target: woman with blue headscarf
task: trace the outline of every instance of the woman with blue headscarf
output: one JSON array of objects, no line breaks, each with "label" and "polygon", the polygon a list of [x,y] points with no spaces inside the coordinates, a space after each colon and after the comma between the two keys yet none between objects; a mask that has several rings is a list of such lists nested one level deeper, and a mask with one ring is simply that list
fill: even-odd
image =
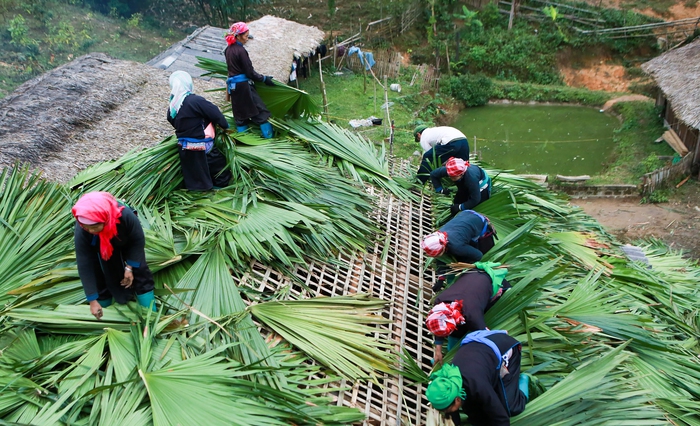
[{"label": "woman with blue headscarf", "polygon": [[204,191],[228,186],[232,176],[231,171],[228,169],[226,159],[214,145],[215,130],[213,126],[218,125],[225,130],[230,126],[217,106],[200,96],[193,94],[193,84],[191,76],[187,72],[177,71],[171,74],[169,81],[171,92],[167,119],[175,129],[178,142],[180,160],[185,186],[188,190],[199,191]]}]

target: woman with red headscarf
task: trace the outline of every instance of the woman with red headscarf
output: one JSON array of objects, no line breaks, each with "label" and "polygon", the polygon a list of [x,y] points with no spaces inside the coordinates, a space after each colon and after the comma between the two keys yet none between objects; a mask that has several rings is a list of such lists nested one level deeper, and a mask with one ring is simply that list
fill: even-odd
[{"label": "woman with red headscarf", "polygon": [[123,305],[133,299],[134,295],[140,305],[152,308],[155,312],[154,285],[152,274],[146,263],[145,254],[145,239],[142,227],[134,211],[116,200],[114,196],[106,192],[91,192],[82,196],[71,210],[76,220],[74,235],[78,271],[92,314],[99,320],[103,314],[102,308],[109,306],[115,301]]},{"label": "woman with red headscarf", "polygon": [[232,25],[226,36],[228,46],[224,52],[228,70],[227,89],[230,96],[235,123],[239,132],[247,130],[249,122],[259,125],[263,138],[271,138],[274,130],[268,120],[271,114],[255,89],[253,82],[263,82],[270,87],[274,85],[273,78],[269,76],[263,76],[255,71],[246,49],[242,46],[249,41],[249,27],[243,22],[237,22]]}]

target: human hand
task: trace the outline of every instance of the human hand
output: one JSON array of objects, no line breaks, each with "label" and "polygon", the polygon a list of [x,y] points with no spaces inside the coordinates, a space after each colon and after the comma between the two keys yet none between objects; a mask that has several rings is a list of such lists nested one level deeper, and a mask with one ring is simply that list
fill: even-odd
[{"label": "human hand", "polygon": [[449,188],[441,188],[441,190],[437,192],[439,192],[441,194],[446,195],[450,195],[451,191]]},{"label": "human hand", "polygon": [[436,367],[442,364],[443,360],[442,347],[442,345],[435,345],[434,350],[434,354],[433,358],[434,362],[434,366]]},{"label": "human hand", "polygon": [[92,315],[98,320],[100,320],[103,315],[102,307],[101,306],[97,300],[94,300],[89,302],[90,310]]},{"label": "human hand", "polygon": [[133,272],[131,269],[127,269],[125,268],[124,274],[124,278],[122,279],[120,283],[123,287],[128,288],[130,288],[133,282]]},{"label": "human hand", "polygon": [[264,83],[268,86],[274,86],[273,77],[271,76],[265,76],[264,79]]},{"label": "human hand", "polygon": [[460,210],[460,205],[458,204],[452,204],[450,208],[450,212],[452,216],[456,215]]}]

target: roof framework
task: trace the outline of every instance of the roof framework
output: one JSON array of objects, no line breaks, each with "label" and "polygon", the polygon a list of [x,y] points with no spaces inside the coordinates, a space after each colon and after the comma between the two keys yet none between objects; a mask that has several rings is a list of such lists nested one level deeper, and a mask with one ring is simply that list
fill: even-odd
[{"label": "roof framework", "polygon": [[[249,54],[255,70],[263,75],[271,75],[279,81],[288,83],[292,60],[296,57],[306,56],[318,46],[324,37],[324,32],[316,28],[268,15],[249,23],[250,33],[254,38],[249,40],[245,47]],[[149,65],[172,72],[178,70],[186,71],[193,76],[199,77],[205,72],[200,68],[196,67],[198,56],[225,62],[223,52],[227,46],[224,37],[228,29],[206,26],[196,30],[189,36],[171,47],[149,61]]]},{"label": "roof framework", "polygon": [[[426,372],[431,370],[432,338],[423,326],[424,315],[430,308],[429,303],[432,293],[433,271],[423,271],[423,253],[419,246],[422,236],[433,231],[430,198],[421,196],[417,202],[404,201],[393,197],[390,193],[376,191],[377,206],[374,212],[374,219],[383,238],[365,253],[351,256],[340,255],[335,264],[310,263],[296,268],[294,275],[302,285],[259,263],[253,263],[251,272],[245,274],[238,284],[266,293],[271,293],[285,286],[289,286],[291,296],[340,296],[364,292],[391,302],[390,307],[383,315],[392,322],[384,326],[390,340],[396,343],[394,349],[398,354],[405,348]],[[352,387],[335,395],[339,404],[359,408],[367,415],[366,425],[426,424],[428,407],[424,394],[424,386],[406,382],[401,375],[385,375],[378,383],[364,382],[340,384]]]}]

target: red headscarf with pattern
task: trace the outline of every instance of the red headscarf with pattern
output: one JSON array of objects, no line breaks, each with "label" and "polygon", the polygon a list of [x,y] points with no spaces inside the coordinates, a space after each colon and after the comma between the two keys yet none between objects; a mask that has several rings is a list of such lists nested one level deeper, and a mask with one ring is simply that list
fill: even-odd
[{"label": "red headscarf with pattern", "polygon": [[80,221],[80,217],[96,223],[104,223],[104,228],[98,235],[100,242],[100,254],[103,260],[108,260],[112,257],[113,247],[110,240],[117,235],[117,225],[122,214],[124,207],[119,205],[116,199],[112,194],[105,192],[91,192],[82,196],[72,208],[72,212],[76,220]]},{"label": "red headscarf with pattern", "polygon": [[236,42],[236,36],[245,33],[249,31],[247,24],[243,22],[237,22],[232,24],[230,28],[225,37],[228,45],[230,45]]},{"label": "red headscarf with pattern", "polygon": [[444,337],[448,336],[458,328],[456,327],[466,322],[462,314],[463,300],[457,300],[448,304],[443,302],[433,307],[430,311],[426,320],[426,327],[431,333],[438,337]]},{"label": "red headscarf with pattern", "polygon": [[469,163],[461,158],[452,157],[448,159],[445,165],[448,176],[453,177],[459,176],[465,172],[469,166]]}]

